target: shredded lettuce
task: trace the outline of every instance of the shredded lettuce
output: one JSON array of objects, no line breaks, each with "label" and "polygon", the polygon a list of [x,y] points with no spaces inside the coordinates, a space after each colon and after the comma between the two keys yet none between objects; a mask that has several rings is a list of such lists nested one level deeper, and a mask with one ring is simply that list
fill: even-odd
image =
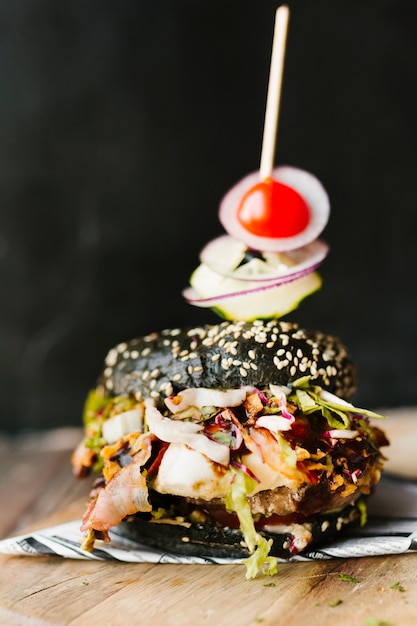
[{"label": "shredded lettuce", "polygon": [[121,413],[130,409],[136,404],[136,400],[129,396],[103,396],[97,389],[93,389],[88,393],[83,410],[83,421],[85,426],[89,426],[97,421],[98,415],[100,418],[100,423],[110,417],[110,412],[116,414]]},{"label": "shredded lettuce", "polygon": [[111,402],[111,398],[106,397],[99,393],[96,389],[89,390],[89,392],[85,401],[83,411],[83,421],[84,425],[88,425],[95,420],[97,414],[101,411]]},{"label": "shredded lettuce", "polygon": [[281,455],[282,459],[288,467],[293,468],[297,468],[297,455],[295,449],[292,448],[290,444],[279,432],[275,432],[274,435],[279,443]]},{"label": "shredded lettuce", "polygon": [[246,566],[246,579],[253,578],[259,573],[270,575],[276,575],[278,566],[277,558],[269,556],[272,541],[268,541],[256,531],[249,503],[246,496],[253,491],[255,486],[255,480],[242,471],[236,468],[232,468],[234,475],[229,492],[226,498],[226,508],[236,513],[238,517],[242,534],[251,556],[243,561]]},{"label": "shredded lettuce", "polygon": [[232,447],[232,438],[230,434],[222,431],[218,431],[220,432],[210,434],[210,438],[220,443],[229,447]]},{"label": "shredded lettuce", "polygon": [[292,385],[292,391],[287,398],[298,405],[305,415],[318,411],[320,411],[327,421],[330,429],[349,429],[351,425],[351,415],[353,414],[376,418],[382,418],[383,416],[366,409],[356,407],[319,387],[311,384],[311,378],[307,376],[294,381]]},{"label": "shredded lettuce", "polygon": [[364,498],[359,498],[356,502],[356,506],[359,512],[360,516],[360,526],[362,527],[366,525],[367,521],[367,506]]}]

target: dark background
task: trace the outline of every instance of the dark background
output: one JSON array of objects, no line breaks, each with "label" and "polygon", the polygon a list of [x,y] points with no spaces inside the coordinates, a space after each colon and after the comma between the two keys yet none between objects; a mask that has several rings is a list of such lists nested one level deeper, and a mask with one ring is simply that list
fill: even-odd
[{"label": "dark background", "polygon": [[[218,202],[230,186],[259,165],[274,13],[278,2],[266,0],[22,0],[0,3],[0,295],[0,428],[8,431],[78,424],[86,391],[93,386],[107,350],[117,342],[161,328],[217,320],[213,313],[188,306],[180,294],[197,262],[199,249],[210,239],[223,232],[217,218]],[[331,220],[323,235],[332,250],[322,269],[324,287],[289,318],[340,336],[348,346],[359,368],[360,384],[355,401],[370,408],[417,404],[417,296],[415,275],[417,211],[417,3],[413,0],[299,0],[292,2],[276,162],[301,167],[314,173],[328,189],[332,205]]]}]

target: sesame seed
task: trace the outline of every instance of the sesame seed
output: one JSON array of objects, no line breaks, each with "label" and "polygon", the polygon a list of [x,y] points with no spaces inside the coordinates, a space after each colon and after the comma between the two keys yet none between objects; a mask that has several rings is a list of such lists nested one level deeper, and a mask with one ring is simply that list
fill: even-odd
[{"label": "sesame seed", "polygon": [[247,375],[247,370],[245,368],[241,367],[239,370],[240,374],[244,377],[248,376]]},{"label": "sesame seed", "polygon": [[190,329],[187,333],[187,335],[191,337],[195,335],[199,336],[200,338],[204,338],[206,335],[206,330],[202,328],[197,327]]},{"label": "sesame seed", "polygon": [[280,348],[277,352],[277,355],[280,356],[284,355],[285,354],[285,350],[284,348]]},{"label": "sesame seed", "polygon": [[289,343],[289,339],[288,335],[284,335],[282,334],[280,335],[282,346],[287,346]]},{"label": "sesame seed", "polygon": [[177,381],[181,380],[181,374],[178,373],[173,376],[172,375],[172,380],[176,382],[179,382]]},{"label": "sesame seed", "polygon": [[296,366],[292,365],[290,369],[290,374],[291,376],[295,376],[295,375],[297,371],[297,370]]},{"label": "sesame seed", "polygon": [[112,366],[116,364],[118,356],[117,350],[113,349],[111,350],[110,350],[106,358],[105,362],[108,366]]},{"label": "sesame seed", "polygon": [[214,362],[218,361],[220,359],[220,355],[221,354],[217,353],[213,355],[212,354],[211,360]]},{"label": "sesame seed", "polygon": [[143,349],[141,354],[143,358],[144,357],[145,357],[149,355],[151,351],[149,347],[148,347],[144,349]]},{"label": "sesame seed", "polygon": [[111,376],[113,372],[113,368],[111,367],[106,367],[103,373],[106,378],[110,377]]},{"label": "sesame seed", "polygon": [[248,354],[249,358],[254,360],[256,357],[255,351],[251,349],[248,352]]},{"label": "sesame seed", "polygon": [[134,359],[138,359],[139,355],[139,352],[137,350],[133,350],[132,352],[131,350],[131,358]]},{"label": "sesame seed", "polygon": [[118,345],[117,348],[116,348],[119,353],[123,353],[127,348],[127,343],[122,343]]},{"label": "sesame seed", "polygon": [[269,341],[271,342],[266,343],[266,347],[269,348],[269,349],[274,347],[275,343],[274,341]]}]

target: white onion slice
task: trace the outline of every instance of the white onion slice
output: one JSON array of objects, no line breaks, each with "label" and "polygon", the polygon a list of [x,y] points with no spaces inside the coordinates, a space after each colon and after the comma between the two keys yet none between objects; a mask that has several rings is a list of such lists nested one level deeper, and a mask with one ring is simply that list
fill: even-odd
[{"label": "white onion slice", "polygon": [[223,276],[242,281],[251,281],[268,282],[273,281],[275,285],[286,283],[301,277],[310,272],[314,271],[323,261],[329,250],[328,244],[320,240],[316,240],[302,247],[283,254],[272,252],[265,252],[265,261],[254,259],[256,264],[252,261],[236,269],[236,267],[244,257],[247,248],[245,244],[228,235],[223,235],[209,242],[203,249],[199,259],[213,271]]},{"label": "white onion slice", "polygon": [[108,445],[114,443],[124,436],[134,432],[141,432],[143,428],[143,409],[135,408],[113,416],[103,423],[102,430],[102,435]]},{"label": "white onion slice", "polygon": [[165,404],[170,411],[175,414],[193,406],[200,408],[204,406],[211,406],[223,408],[237,406],[241,404],[246,399],[246,391],[243,389],[236,389],[224,390],[205,388],[190,388],[181,391],[177,396],[165,399]]},{"label": "white onion slice", "polygon": [[359,434],[360,433],[356,430],[340,429],[336,429],[328,431],[328,435],[329,435],[331,439],[352,439],[356,438]]},{"label": "white onion slice", "polygon": [[169,443],[183,443],[205,455],[213,461],[223,465],[228,465],[230,458],[230,452],[229,447],[225,445],[210,439],[202,433],[203,425],[193,422],[186,422],[179,420],[171,419],[163,416],[154,405],[152,400],[147,399],[145,402],[145,409],[146,421],[150,432],[162,441]]},{"label": "white onion slice", "polygon": [[356,407],[349,402],[343,399],[324,389],[320,389],[319,396],[325,401],[332,403],[332,405],[340,408],[354,411]]},{"label": "white onion slice", "polygon": [[219,219],[227,232],[236,239],[241,241],[254,250],[282,252],[302,247],[316,239],[327,224],[330,211],[330,205],[327,193],[318,179],[309,172],[289,166],[281,166],[273,169],[272,178],[292,188],[302,196],[310,210],[310,220],[308,226],[300,233],[292,237],[276,238],[270,238],[256,235],[249,232],[240,222],[237,217],[237,211],[244,194],[260,181],[259,171],[250,174],[241,180],[227,192],[220,203],[219,212]]},{"label": "white onion slice", "polygon": [[294,416],[290,419],[279,415],[270,414],[272,415],[264,415],[260,417],[256,420],[256,427],[262,427],[272,432],[276,432],[292,430],[291,429],[292,424],[295,420]]}]

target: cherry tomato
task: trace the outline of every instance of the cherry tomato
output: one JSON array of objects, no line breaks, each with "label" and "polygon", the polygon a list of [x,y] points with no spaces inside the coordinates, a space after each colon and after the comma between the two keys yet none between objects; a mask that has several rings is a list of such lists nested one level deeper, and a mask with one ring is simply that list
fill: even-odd
[{"label": "cherry tomato", "polygon": [[310,213],[308,206],[300,194],[290,187],[271,178],[267,178],[249,189],[242,198],[237,211],[237,217],[241,224],[250,232],[258,236],[273,238],[282,238],[295,236],[300,233],[309,225]]}]

